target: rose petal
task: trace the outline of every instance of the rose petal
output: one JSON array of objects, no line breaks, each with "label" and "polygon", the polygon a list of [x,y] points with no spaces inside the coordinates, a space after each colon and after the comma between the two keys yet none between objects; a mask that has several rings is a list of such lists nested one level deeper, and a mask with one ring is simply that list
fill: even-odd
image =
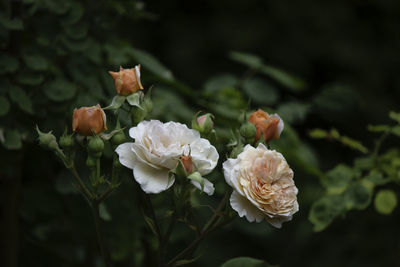
[{"label": "rose petal", "polygon": [[133,169],[137,161],[137,160],[134,153],[132,153],[132,145],[135,143],[123,143],[118,146],[115,151],[119,156],[119,160],[121,164],[128,168]]},{"label": "rose petal", "polygon": [[202,190],[207,194],[209,195],[213,195],[215,189],[213,184],[208,180],[204,178],[203,177],[204,181],[204,188],[202,189],[201,184],[199,182],[192,180],[191,182],[194,186],[200,190]]},{"label": "rose petal", "polygon": [[173,184],[175,179],[174,177],[168,182],[169,176],[169,169],[163,169],[161,170],[153,168],[145,164],[139,163],[134,166],[133,172],[135,180],[141,185],[142,190],[147,193],[151,193],[156,194],[168,189]]},{"label": "rose petal", "polygon": [[234,190],[230,198],[230,202],[231,206],[234,210],[238,212],[239,216],[241,217],[245,216],[248,221],[251,222],[261,222],[265,217],[264,213],[257,208],[249,201],[244,197]]}]

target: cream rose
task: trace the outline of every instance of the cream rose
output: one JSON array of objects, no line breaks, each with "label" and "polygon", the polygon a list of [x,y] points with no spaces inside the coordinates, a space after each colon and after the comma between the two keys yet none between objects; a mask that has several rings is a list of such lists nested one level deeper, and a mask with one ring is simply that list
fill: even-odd
[{"label": "cream rose", "polygon": [[[195,130],[190,129],[185,125],[174,122],[163,123],[157,120],[143,121],[129,130],[129,134],[136,142],[125,143],[120,145],[116,148],[121,164],[133,170],[134,179],[138,182],[143,190],[147,193],[158,193],[171,187],[175,180],[174,176],[169,172],[176,167],[181,156],[190,154],[195,170],[202,175],[208,174],[216,167],[219,156],[214,146],[212,146],[208,140],[201,138],[199,133]],[[204,190],[208,195],[212,195],[214,191],[214,187],[212,183],[204,178]],[[192,181],[192,184],[201,190],[201,186],[197,181]]]},{"label": "cream rose", "polygon": [[273,150],[267,149],[263,144],[259,144],[257,148],[247,145],[242,153],[240,153],[236,159],[229,159],[223,163],[224,174],[226,181],[234,190],[230,199],[230,203],[233,209],[238,212],[240,217],[245,216],[249,222],[261,222],[264,218],[275,227],[280,228],[283,222],[288,221],[292,219],[292,215],[298,211],[297,194],[298,190],[295,185],[293,179],[293,173],[282,154]]}]

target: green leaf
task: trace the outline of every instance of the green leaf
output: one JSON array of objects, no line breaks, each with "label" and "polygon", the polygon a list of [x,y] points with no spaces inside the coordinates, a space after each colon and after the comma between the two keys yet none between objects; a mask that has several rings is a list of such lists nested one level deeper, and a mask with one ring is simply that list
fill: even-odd
[{"label": "green leaf", "polygon": [[37,71],[43,71],[47,69],[48,67],[48,63],[45,57],[43,57],[40,55],[39,55],[24,53],[23,55],[23,59],[26,65],[31,69]]},{"label": "green leaf", "polygon": [[19,63],[17,59],[9,55],[5,54],[0,54],[0,74],[9,73],[14,73],[19,67]]},{"label": "green leaf", "polygon": [[269,66],[264,66],[259,70],[262,72],[266,74],[275,80],[279,83],[293,90],[294,91],[300,91],[304,89],[306,84],[303,80],[295,76],[275,67]]},{"label": "green leaf", "polygon": [[371,169],[374,165],[374,158],[370,156],[366,157],[360,158],[358,158],[354,160],[354,167],[361,170],[366,170]]},{"label": "green leaf", "polygon": [[400,113],[399,113],[392,111],[389,113],[389,117],[394,120],[398,123],[400,124]]},{"label": "green leaf", "polygon": [[375,207],[378,212],[382,214],[387,215],[391,214],[397,205],[397,197],[395,193],[391,190],[380,190],[376,195],[374,202]]},{"label": "green leaf", "polygon": [[367,129],[372,132],[385,132],[390,130],[390,126],[386,125],[368,125],[368,128]]},{"label": "green leaf", "polygon": [[2,25],[5,29],[10,30],[23,30],[23,23],[21,19],[19,18],[12,18],[14,19],[9,18],[4,14],[0,14],[0,25]]},{"label": "green leaf", "polygon": [[235,61],[248,66],[251,68],[257,69],[263,66],[263,62],[261,58],[253,54],[240,52],[232,51],[229,56],[231,59]]},{"label": "green leaf", "polygon": [[309,132],[309,136],[312,138],[316,139],[327,138],[328,134],[328,132],[322,129],[317,128],[315,129],[314,129],[310,131]]},{"label": "green leaf", "polygon": [[75,85],[63,79],[58,79],[53,81],[52,81],[44,85],[43,89],[46,96],[50,99],[57,102],[60,102],[72,99],[76,93],[77,89]]},{"label": "green leaf", "polygon": [[351,148],[359,151],[363,153],[367,153],[368,151],[369,150],[358,141],[350,138],[346,136],[342,136],[340,139],[341,142],[345,145]]},{"label": "green leaf", "polygon": [[372,170],[364,179],[374,184],[375,185],[383,185],[389,182],[390,182],[390,179],[388,177],[384,177],[382,173],[376,170]]},{"label": "green leaf", "polygon": [[227,261],[220,266],[221,267],[272,267],[272,266],[265,262],[265,261],[248,257],[237,257],[239,258],[234,258]]},{"label": "green leaf", "polygon": [[64,26],[74,24],[79,21],[82,17],[84,13],[84,9],[82,5],[78,2],[69,2],[71,5],[67,14],[61,18],[61,22],[63,25]]},{"label": "green leaf", "polygon": [[391,133],[399,137],[400,137],[400,125],[396,125],[398,126],[394,126],[391,130]]},{"label": "green leaf", "polygon": [[5,129],[4,134],[4,140],[3,144],[6,149],[13,150],[17,150],[22,148],[22,143],[21,139],[22,139],[21,135],[18,130],[12,129],[14,130],[9,129]]},{"label": "green leaf", "polygon": [[70,2],[68,1],[61,1],[45,0],[46,7],[52,12],[59,15],[66,13],[69,10],[70,6]]},{"label": "green leaf", "polygon": [[366,208],[370,204],[372,197],[372,192],[371,188],[368,188],[364,183],[360,182],[356,182],[356,183],[351,184],[346,191],[345,194],[346,207],[349,209],[356,209],[361,210]]},{"label": "green leaf", "polygon": [[103,201],[99,206],[99,214],[101,218],[105,221],[111,221],[112,218],[111,215],[108,210],[105,204],[104,203]]},{"label": "green leaf", "polygon": [[9,112],[10,106],[10,104],[7,98],[2,96],[0,96],[0,116],[4,116],[5,115]]},{"label": "green leaf", "polygon": [[336,217],[342,214],[345,210],[345,202],[342,195],[331,195],[329,196],[325,196],[318,200],[312,205],[309,215],[309,219],[314,225],[314,231],[321,231],[331,224]]},{"label": "green leaf", "polygon": [[267,106],[275,104],[278,100],[279,96],[276,88],[264,80],[259,78],[254,78],[250,79],[246,79],[244,82],[243,87],[244,91],[250,98],[253,103],[263,105],[267,105]]},{"label": "green leaf", "polygon": [[144,214],[144,211],[143,214],[145,221],[154,235],[157,235],[157,233],[154,220]]},{"label": "green leaf", "polygon": [[320,116],[330,121],[338,121],[343,122],[344,118],[348,121],[348,117],[354,116],[353,114],[358,111],[360,104],[360,97],[358,93],[348,86],[339,84],[334,84],[323,87],[315,97],[313,101],[313,111]]},{"label": "green leaf", "polygon": [[30,114],[33,114],[33,108],[31,99],[28,96],[25,92],[25,91],[20,88],[21,87],[14,86],[9,90],[10,97],[22,110]]},{"label": "green leaf", "polygon": [[234,75],[230,74],[221,74],[216,76],[215,76],[206,81],[204,85],[204,89],[206,93],[213,97],[215,93],[216,93],[222,89],[229,88],[233,88],[237,87],[238,83],[238,80]]},{"label": "green leaf", "polygon": [[197,258],[197,256],[196,258],[190,259],[185,259],[176,261],[172,266],[181,266],[189,264],[194,262],[199,259]]},{"label": "green leaf", "polygon": [[132,48],[128,51],[136,60],[139,64],[143,65],[144,68],[146,68],[154,74],[168,81],[174,81],[174,78],[171,71],[168,69],[153,56],[147,52],[142,50]]},{"label": "green leaf", "polygon": [[309,110],[309,105],[307,104],[302,103],[298,102],[287,102],[282,104],[278,106],[277,112],[282,119],[286,122],[290,123],[291,124],[299,124],[303,122],[306,118],[307,114]]},{"label": "green leaf", "polygon": [[19,84],[26,85],[35,86],[40,84],[44,81],[44,77],[42,74],[38,74],[30,72],[21,72],[16,75],[16,80]]},{"label": "green leaf", "polygon": [[341,164],[337,166],[328,172],[327,172],[325,176],[323,176],[321,181],[323,185],[327,188],[328,192],[334,194],[343,192],[349,183],[350,183],[354,176],[354,171],[349,167],[345,165]]}]

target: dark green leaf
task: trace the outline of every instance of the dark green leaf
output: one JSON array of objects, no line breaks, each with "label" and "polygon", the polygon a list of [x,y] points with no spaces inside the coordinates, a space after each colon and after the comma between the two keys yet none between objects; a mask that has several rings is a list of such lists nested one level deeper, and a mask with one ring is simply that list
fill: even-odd
[{"label": "dark green leaf", "polygon": [[43,71],[47,69],[48,67],[48,63],[46,59],[47,58],[42,57],[41,55],[24,53],[23,55],[23,59],[26,65],[31,69],[37,71]]},{"label": "dark green leaf", "polygon": [[321,231],[331,224],[336,217],[340,215],[346,210],[344,205],[345,201],[342,195],[333,195],[329,196],[325,196],[318,200],[312,205],[309,215],[309,219],[314,225],[314,231]]},{"label": "dark green leaf", "polygon": [[15,72],[18,68],[19,67],[19,63],[17,59],[9,55],[5,54],[0,54],[0,72],[1,74],[6,73],[11,73]]},{"label": "dark green leaf", "polygon": [[2,96],[0,96],[0,116],[3,116],[7,114],[10,108],[10,104],[7,98]]},{"label": "dark green leaf", "polygon": [[349,209],[356,209],[361,210],[366,208],[370,204],[372,197],[372,188],[368,188],[363,182],[355,182],[349,186],[345,193],[346,207]]},{"label": "dark green leaf", "polygon": [[255,55],[248,53],[247,53],[232,51],[230,54],[230,58],[235,61],[248,66],[249,67],[256,69],[257,69],[263,66],[263,62],[261,58]]},{"label": "dark green leaf", "polygon": [[2,25],[5,29],[10,30],[20,30],[24,29],[22,20],[19,18],[12,18],[14,19],[8,18],[5,14],[1,14],[0,12],[0,25]]},{"label": "dark green leaf", "polygon": [[52,81],[44,85],[43,89],[46,96],[50,99],[54,101],[60,102],[68,100],[73,98],[77,90],[76,86],[73,84],[65,80],[61,79],[57,79],[57,80]]},{"label": "dark green leaf", "polygon": [[287,102],[282,104],[278,107],[277,112],[282,119],[286,122],[287,122],[291,124],[299,124],[305,120],[309,109],[309,105],[307,104],[302,103],[298,102]]},{"label": "dark green leaf", "polygon": [[3,144],[6,149],[13,150],[17,150],[21,148],[22,148],[21,134],[20,134],[18,130],[12,129],[14,130],[9,129],[5,129],[4,134],[4,140]]},{"label": "dark green leaf", "polygon": [[14,86],[9,90],[10,98],[16,103],[17,103],[20,108],[26,112],[30,114],[34,113],[33,112],[33,108],[31,99],[28,96],[25,92],[24,90],[23,90],[19,87]]},{"label": "dark green leaf", "polygon": [[211,96],[215,96],[213,95],[219,91],[219,90],[227,88],[233,88],[237,87],[238,81],[238,80],[234,75],[230,74],[222,74],[213,77],[206,81],[204,85],[204,90]]},{"label": "dark green leaf", "polygon": [[130,49],[128,52],[136,59],[137,63],[143,65],[143,67],[147,69],[153,73],[154,74],[168,81],[173,81],[174,79],[172,72],[168,69],[153,56],[147,52],[142,50],[136,49]]},{"label": "dark green leaf", "polygon": [[277,89],[270,84],[264,80],[259,78],[251,78],[253,79],[248,79],[244,81],[243,87],[244,91],[250,98],[253,103],[261,105],[268,105],[266,106],[272,105],[276,103],[279,97],[277,90]]},{"label": "dark green leaf", "polygon": [[272,266],[265,262],[265,261],[248,257],[237,257],[239,258],[234,258],[227,261],[220,266],[221,267],[272,267]]},{"label": "dark green leaf", "polygon": [[282,70],[275,67],[263,65],[260,70],[261,72],[266,74],[273,79],[284,86],[289,88],[293,90],[294,91],[300,91],[304,89],[305,87],[305,82],[299,78]]},{"label": "dark green leaf", "polygon": [[321,181],[323,185],[327,188],[328,192],[333,193],[340,193],[344,191],[347,186],[351,181],[354,175],[354,171],[349,167],[345,165],[341,164],[340,164],[333,169],[328,172],[327,172],[325,176],[323,176]]}]

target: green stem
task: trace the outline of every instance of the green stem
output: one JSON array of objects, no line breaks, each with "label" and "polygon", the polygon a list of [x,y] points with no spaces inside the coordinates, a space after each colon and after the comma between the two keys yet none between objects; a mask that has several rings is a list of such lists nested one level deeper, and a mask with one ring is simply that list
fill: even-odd
[{"label": "green stem", "polygon": [[86,186],[80,177],[74,165],[75,164],[71,164],[68,168],[71,172],[73,175],[75,179],[78,183],[80,187],[82,193],[86,196],[88,200],[92,200],[94,198],[93,195]]},{"label": "green stem", "polygon": [[373,154],[374,161],[377,157],[380,149],[384,140],[387,138],[390,133],[389,131],[385,131],[380,137],[377,141],[375,147]]},{"label": "green stem", "polygon": [[111,266],[108,253],[106,250],[104,240],[101,231],[101,220],[99,212],[99,206],[100,202],[96,201],[93,201],[91,206],[94,218],[95,225],[97,237],[98,244],[100,252],[106,267],[110,267]]},{"label": "green stem", "polygon": [[[224,207],[225,206],[228,195],[228,193],[226,193],[223,198],[220,202],[218,206],[213,215],[205,225],[200,235],[188,246],[179,253],[171,260],[168,262],[167,266],[172,266],[175,262],[191,252],[195,249],[198,245],[209,233],[213,231],[213,227],[218,220],[219,219],[219,215],[221,211]],[[218,225],[214,226],[218,228]]]}]

